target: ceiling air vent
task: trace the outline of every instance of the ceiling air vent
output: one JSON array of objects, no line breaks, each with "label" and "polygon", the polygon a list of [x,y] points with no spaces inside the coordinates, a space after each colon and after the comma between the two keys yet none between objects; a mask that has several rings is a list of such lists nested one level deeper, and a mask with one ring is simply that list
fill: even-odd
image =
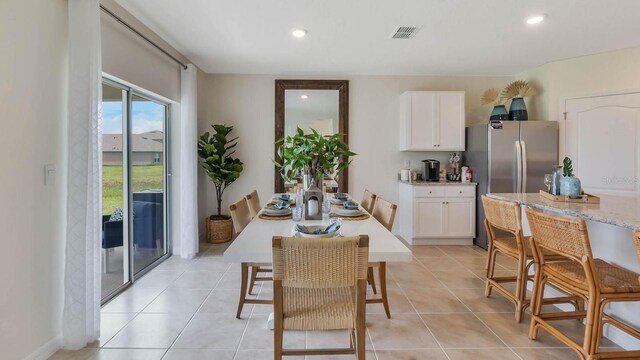
[{"label": "ceiling air vent", "polygon": [[393,39],[410,39],[414,37],[420,29],[420,27],[416,26],[402,26],[397,28],[394,32],[391,37]]}]

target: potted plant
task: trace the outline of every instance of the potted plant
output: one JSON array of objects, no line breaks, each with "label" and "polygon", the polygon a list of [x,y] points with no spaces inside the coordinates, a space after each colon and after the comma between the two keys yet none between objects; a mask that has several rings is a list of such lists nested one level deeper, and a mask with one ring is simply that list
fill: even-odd
[{"label": "potted plant", "polygon": [[535,89],[525,80],[515,80],[503,89],[501,96],[505,101],[510,99],[512,100],[509,112],[509,120],[515,120],[519,121],[528,120],[528,114],[525,103],[523,98],[535,95],[536,93]]},{"label": "potted plant", "polygon": [[581,183],[579,178],[575,177],[573,173],[572,162],[569,157],[565,157],[563,161],[563,176],[560,181],[560,195],[566,196],[567,195],[581,195],[582,193]]},{"label": "potted plant", "polygon": [[206,132],[200,136],[198,143],[198,154],[201,160],[201,166],[214,184],[216,192],[217,214],[209,216],[206,220],[206,232],[207,241],[211,243],[220,243],[230,241],[233,235],[233,223],[231,217],[227,215],[223,215],[221,211],[222,197],[224,192],[228,186],[238,179],[243,169],[243,164],[239,159],[231,157],[235,152],[238,137],[231,139],[227,139],[234,127],[216,124],[212,126],[214,133]]},{"label": "potted plant", "polygon": [[500,91],[494,88],[490,88],[485,91],[482,95],[481,100],[482,105],[493,105],[493,109],[490,116],[490,120],[508,120],[508,113],[505,106],[507,99],[500,97]]},{"label": "potted plant", "polygon": [[277,150],[277,159],[273,161],[280,170],[280,174],[284,180],[290,182],[297,176],[308,175],[318,187],[322,188],[322,181],[325,174],[335,178],[347,168],[351,162],[350,157],[357,155],[350,151],[348,145],[342,141],[344,134],[338,133],[330,135],[322,135],[312,128],[310,133],[306,134],[298,126],[295,135],[276,140]]}]

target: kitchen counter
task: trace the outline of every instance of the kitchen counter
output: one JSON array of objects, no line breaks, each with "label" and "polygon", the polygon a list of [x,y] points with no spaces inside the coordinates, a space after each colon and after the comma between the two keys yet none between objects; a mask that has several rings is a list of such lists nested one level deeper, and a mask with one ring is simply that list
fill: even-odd
[{"label": "kitchen counter", "polygon": [[470,186],[475,186],[478,184],[474,182],[466,183],[449,181],[429,182],[423,180],[419,180],[410,182],[408,181],[398,180],[400,183],[409,185],[418,186],[443,186],[447,185]]},{"label": "kitchen counter", "polygon": [[582,218],[589,220],[632,229],[640,229],[640,197],[634,196],[628,196],[598,195],[601,200],[601,204],[590,204],[558,202],[551,201],[535,193],[493,193],[486,196],[502,200],[515,201],[521,204],[540,210],[558,212],[570,216]]},{"label": "kitchen counter", "polygon": [[[595,257],[631,270],[640,273],[640,264],[632,237],[632,231],[640,228],[640,197],[632,195],[623,196],[605,195],[596,194],[601,198],[601,204],[593,204],[554,202],[546,199],[535,193],[493,193],[486,196],[502,200],[515,201],[522,205],[531,207],[546,212],[581,218],[586,220],[592,252]],[[640,327],[640,303],[616,304],[609,304],[608,313],[622,319],[636,327]],[[612,340],[625,349],[637,348],[637,341],[613,327],[605,328],[604,336]],[[530,235],[530,229],[523,206],[522,211],[522,222],[524,235]],[[557,296],[560,294],[550,290],[550,296]],[[559,305],[564,310],[572,310],[572,308]]]}]

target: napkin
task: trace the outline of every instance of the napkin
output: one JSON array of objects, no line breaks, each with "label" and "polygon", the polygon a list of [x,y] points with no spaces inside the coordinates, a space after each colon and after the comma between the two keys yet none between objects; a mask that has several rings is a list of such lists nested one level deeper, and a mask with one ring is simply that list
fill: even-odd
[{"label": "napkin", "polygon": [[358,210],[359,208],[359,204],[353,201],[347,201],[343,203],[343,205],[345,210]]},{"label": "napkin", "polygon": [[303,233],[308,234],[318,235],[331,233],[335,232],[340,229],[340,224],[337,222],[333,222],[328,226],[324,229],[317,229],[313,231],[312,231],[305,226],[300,224],[296,224],[296,231]]},{"label": "napkin", "polygon": [[276,210],[282,210],[287,209],[290,207],[288,203],[284,201],[279,201],[271,206],[270,208]]},{"label": "napkin", "polygon": [[284,201],[288,201],[286,202],[290,201],[290,195],[288,194],[281,194],[278,199]]},{"label": "napkin", "polygon": [[339,200],[346,200],[348,199],[348,195],[344,193],[335,193],[333,197]]}]

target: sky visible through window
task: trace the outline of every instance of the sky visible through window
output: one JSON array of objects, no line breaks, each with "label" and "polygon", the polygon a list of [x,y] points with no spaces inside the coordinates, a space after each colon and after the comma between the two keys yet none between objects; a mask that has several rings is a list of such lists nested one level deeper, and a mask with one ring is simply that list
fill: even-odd
[{"label": "sky visible through window", "polygon": [[[165,106],[149,101],[134,101],[132,112],[132,129],[134,134],[138,134],[153,131],[163,131],[164,113]],[[103,120],[103,134],[122,134],[122,102],[118,101],[104,101],[102,104]]]}]

